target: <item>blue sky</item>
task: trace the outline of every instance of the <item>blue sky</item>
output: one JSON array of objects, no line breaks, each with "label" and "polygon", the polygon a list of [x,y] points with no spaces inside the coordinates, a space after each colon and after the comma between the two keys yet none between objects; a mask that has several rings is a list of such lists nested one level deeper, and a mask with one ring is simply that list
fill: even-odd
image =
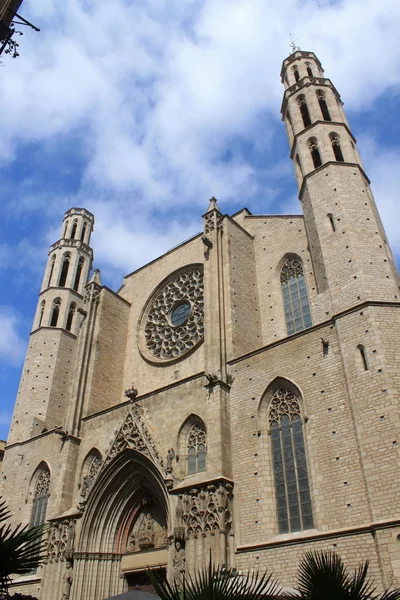
[{"label": "blue sky", "polygon": [[49,245],[58,238],[63,212],[72,206],[83,206],[95,213],[96,223],[92,243],[95,253],[95,265],[101,268],[103,282],[117,290],[123,276],[201,229],[201,216],[213,194],[224,212],[232,213],[246,205],[253,213],[288,213],[300,210],[286,136],[279,112],[283,90],[279,76],[282,61],[290,52],[290,32],[302,49],[315,51],[341,95],[396,258],[400,259],[400,230],[397,219],[400,182],[400,43],[400,3],[396,0],[297,1],[235,0],[119,0],[104,4],[94,0],[25,0],[20,12],[42,29],[39,34],[27,29],[20,39],[20,56],[16,61],[4,56],[0,70],[1,143],[0,148],[0,378],[1,382],[0,439],[6,437]]}]

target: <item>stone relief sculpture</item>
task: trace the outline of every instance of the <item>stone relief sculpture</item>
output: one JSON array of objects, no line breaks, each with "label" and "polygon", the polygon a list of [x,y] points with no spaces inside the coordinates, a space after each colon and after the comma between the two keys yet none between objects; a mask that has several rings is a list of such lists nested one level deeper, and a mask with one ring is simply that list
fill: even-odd
[{"label": "stone relief sculpture", "polygon": [[68,560],[67,560],[65,573],[63,577],[62,596],[62,600],[68,600],[70,597],[70,593],[73,580],[73,568],[72,561]]},{"label": "stone relief sculpture", "polygon": [[165,522],[165,518],[159,507],[153,504],[149,506],[150,503],[145,506],[136,519],[131,531],[127,537],[126,548],[126,552],[132,552],[145,551],[154,548],[165,547],[168,541],[167,528]]},{"label": "stone relief sculpture", "polygon": [[210,485],[203,489],[192,489],[189,494],[183,494],[179,496],[175,514],[177,527],[184,527],[185,533],[185,537],[192,534],[205,533],[208,531],[226,531],[230,528],[232,521],[232,516],[230,506],[231,500],[233,496],[232,492],[233,488],[231,484],[223,482],[218,485]]},{"label": "stone relief sculpture", "polygon": [[180,540],[175,540],[174,548],[174,552],[172,572],[172,576],[173,580],[177,585],[178,587],[182,587],[183,585],[185,574],[186,564],[185,551]]},{"label": "stone relief sculpture", "polygon": [[166,467],[167,473],[171,473],[173,472],[173,468],[172,464],[175,457],[175,452],[173,448],[172,448],[168,450],[167,454]]},{"label": "stone relief sculpture", "polygon": [[52,522],[49,533],[47,551],[47,557],[46,562],[57,562],[60,560],[65,560],[69,561],[72,560],[74,549],[74,538],[75,534],[76,518],[71,518]]}]

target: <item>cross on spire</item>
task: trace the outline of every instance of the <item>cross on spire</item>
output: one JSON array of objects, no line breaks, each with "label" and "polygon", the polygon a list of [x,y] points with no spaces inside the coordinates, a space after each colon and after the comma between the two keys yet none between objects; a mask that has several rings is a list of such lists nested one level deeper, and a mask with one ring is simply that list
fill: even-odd
[{"label": "cross on spire", "polygon": [[299,50],[301,50],[302,49],[298,46],[296,44],[298,38],[297,38],[294,40],[293,40],[291,32],[289,35],[290,35],[291,42],[289,45],[293,53]]}]

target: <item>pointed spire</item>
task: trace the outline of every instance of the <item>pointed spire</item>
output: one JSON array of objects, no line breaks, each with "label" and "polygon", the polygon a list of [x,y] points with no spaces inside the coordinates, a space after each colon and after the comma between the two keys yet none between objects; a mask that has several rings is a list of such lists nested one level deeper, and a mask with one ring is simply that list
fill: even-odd
[{"label": "pointed spire", "polygon": [[94,271],[92,276],[88,283],[91,284],[91,283],[95,283],[100,286],[102,286],[100,275],[100,269],[96,268]]},{"label": "pointed spire", "polygon": [[219,212],[220,212],[219,206],[218,205],[217,200],[214,196],[210,199],[208,208],[206,214],[211,211],[216,210]]}]

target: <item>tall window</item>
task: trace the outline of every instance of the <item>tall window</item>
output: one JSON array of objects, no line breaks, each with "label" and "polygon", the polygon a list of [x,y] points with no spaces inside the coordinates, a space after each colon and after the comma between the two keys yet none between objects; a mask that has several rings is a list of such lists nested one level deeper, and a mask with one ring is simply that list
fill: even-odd
[{"label": "tall window", "polygon": [[285,262],[282,268],[280,277],[287,330],[288,336],[296,332],[306,329],[312,325],[308,296],[302,265],[299,259],[295,258],[288,258]]},{"label": "tall window", "polygon": [[55,327],[57,326],[59,315],[61,304],[61,300],[60,298],[56,298],[53,303],[51,315],[50,326]]},{"label": "tall window", "polygon": [[187,443],[187,471],[188,475],[204,471],[206,470],[206,460],[207,446],[206,433],[204,427],[199,423],[193,425],[188,432]]},{"label": "tall window", "polygon": [[63,234],[63,238],[67,237],[66,236],[68,225],[68,221],[66,221],[65,224]]},{"label": "tall window", "polygon": [[76,309],[76,303],[72,302],[70,305],[70,306],[67,318],[66,329],[67,331],[71,331],[73,322],[74,316]]},{"label": "tall window", "polygon": [[49,276],[47,287],[49,287],[51,283],[53,273],[56,259],[56,255],[53,255],[51,263],[50,271]]},{"label": "tall window", "polygon": [[80,281],[83,267],[84,263],[84,259],[82,256],[79,260],[76,273],[73,289],[76,291],[78,291]]},{"label": "tall window", "polygon": [[344,158],[342,153],[340,139],[339,134],[333,132],[329,134],[336,161],[340,162],[344,162]]},{"label": "tall window", "polygon": [[282,387],[276,391],[272,399],[269,412],[269,420],[277,510],[279,533],[286,533],[299,530],[313,528],[313,519],[303,432],[303,426],[299,398],[286,388]]},{"label": "tall window", "polygon": [[77,228],[77,223],[76,219],[73,223],[73,224],[71,232],[71,239],[75,239]]},{"label": "tall window", "polygon": [[299,81],[300,77],[299,75],[298,68],[295,64],[292,69],[295,79],[296,82]]},{"label": "tall window", "polygon": [[66,253],[63,257],[62,267],[59,280],[59,287],[65,287],[67,277],[69,268],[70,260],[70,253]]},{"label": "tall window", "polygon": [[313,77],[313,70],[312,72],[311,64],[310,63],[306,63],[307,73],[310,77]]},{"label": "tall window", "polygon": [[310,151],[314,166],[314,168],[319,168],[322,164],[322,162],[318,146],[317,138],[313,137],[308,140],[308,146]]},{"label": "tall window", "polygon": [[45,308],[45,300],[42,300],[40,307],[40,311],[39,318],[38,327],[41,327],[42,322]]},{"label": "tall window", "polygon": [[87,228],[87,226],[88,225],[84,224],[82,230],[80,239],[84,242],[85,241],[85,237]]},{"label": "tall window", "polygon": [[297,97],[297,101],[299,106],[303,121],[304,127],[308,127],[311,123],[311,121],[306,101],[305,96],[302,94]]},{"label": "tall window", "polygon": [[43,466],[40,470],[36,483],[34,493],[30,525],[31,527],[40,525],[44,523],[46,519],[46,514],[49,495],[50,477],[50,473],[47,466]]},{"label": "tall window", "polygon": [[320,90],[317,90],[316,93],[321,112],[324,120],[327,121],[331,121],[331,117],[329,111],[326,101],[326,97],[324,91]]}]

